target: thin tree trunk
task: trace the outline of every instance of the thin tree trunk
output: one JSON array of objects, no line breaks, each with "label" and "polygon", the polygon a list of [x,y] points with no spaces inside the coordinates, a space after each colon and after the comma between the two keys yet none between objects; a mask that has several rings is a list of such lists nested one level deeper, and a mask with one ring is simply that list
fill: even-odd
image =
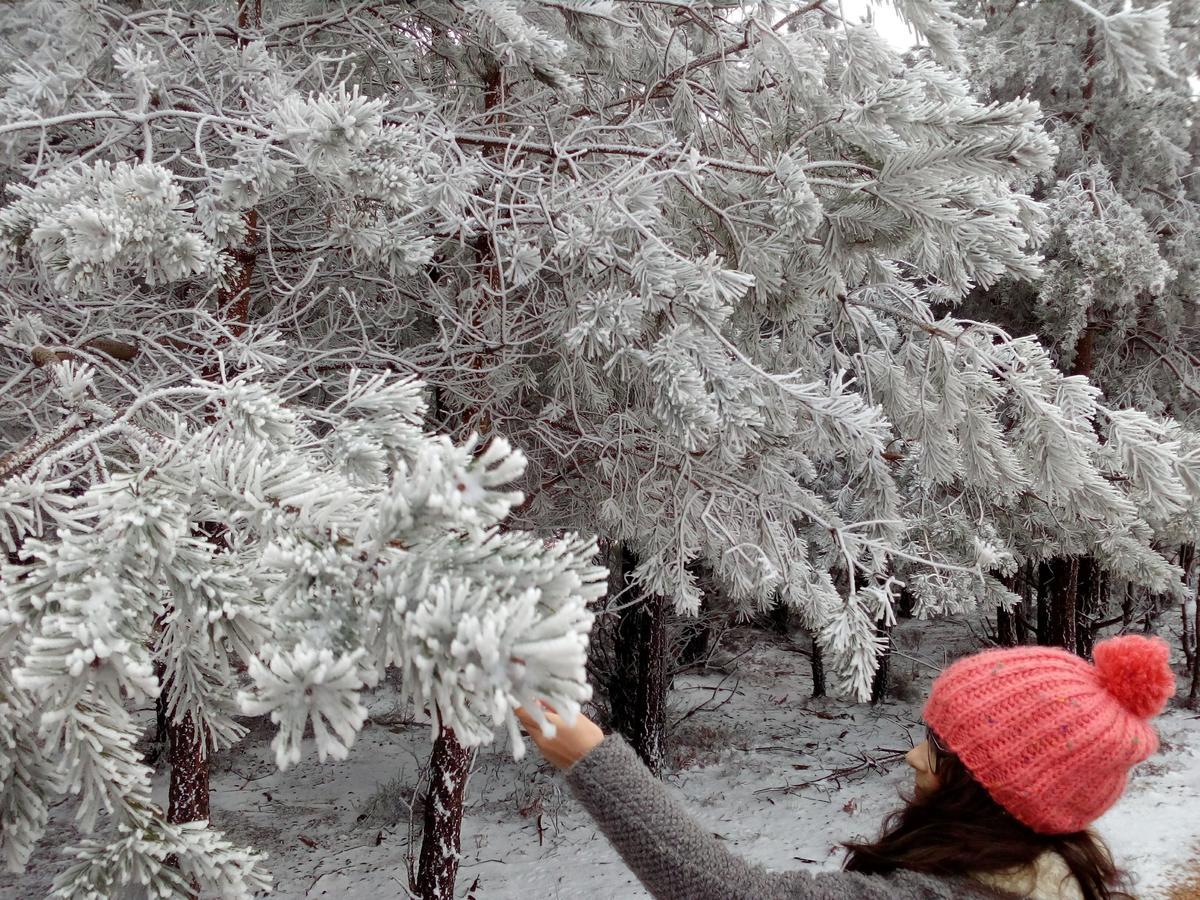
[{"label": "thin tree trunk", "polygon": [[1032,561],[1027,561],[1022,567],[1019,579],[1019,593],[1022,598],[1021,603],[1014,609],[1016,640],[1018,644],[1023,645],[1030,643],[1030,629],[1029,616],[1034,607],[1034,583],[1035,569]]},{"label": "thin tree trunk", "polygon": [[1182,638],[1187,662],[1186,670],[1190,675],[1190,682],[1187,704],[1191,709],[1200,709],[1200,575],[1193,571],[1196,561],[1195,544],[1185,544],[1180,549],[1180,561],[1193,603],[1191,629],[1191,641],[1189,649],[1189,619],[1187,602],[1183,602],[1183,634]]},{"label": "thin tree trunk", "polygon": [[1075,652],[1086,660],[1091,658],[1097,631],[1093,627],[1093,623],[1101,619],[1102,605],[1100,596],[1102,579],[1092,555],[1081,557],[1078,563],[1077,591],[1076,630]]},{"label": "thin tree trunk", "polygon": [[1047,563],[1040,563],[1038,569],[1037,600],[1037,643],[1042,646],[1047,646],[1051,644],[1051,592],[1052,567]]},{"label": "thin tree trunk", "polygon": [[1054,566],[1054,582],[1052,594],[1053,601],[1051,644],[1068,650],[1073,653],[1077,651],[1077,612],[1080,560],[1076,555],[1065,559],[1056,560]]},{"label": "thin tree trunk", "polygon": [[1197,594],[1193,598],[1195,603],[1194,616],[1194,627],[1193,632],[1197,636],[1197,643],[1193,657],[1191,669],[1191,682],[1188,697],[1188,706],[1193,709],[1200,709],[1200,586],[1198,586]]},{"label": "thin tree trunk", "polygon": [[1197,646],[1200,646],[1200,641],[1194,641],[1192,633],[1192,624],[1188,599],[1186,595],[1181,604],[1181,647],[1184,653],[1186,670],[1190,672],[1192,668],[1194,655]]},{"label": "thin tree trunk", "polygon": [[[165,708],[155,707],[160,729],[165,721],[170,771],[168,821],[178,823],[207,820],[209,816],[209,763],[203,735],[198,730],[190,713],[184,713],[178,722],[165,714]],[[255,267],[258,218],[256,210],[248,210],[244,215],[247,226],[247,246],[231,251],[236,263],[218,297],[218,307],[232,334],[239,337],[247,329],[250,299],[250,285]],[[239,29],[257,28],[261,23],[261,0],[239,0],[237,21]],[[219,541],[222,528],[211,523],[203,523],[202,527],[213,541]],[[208,379],[219,375],[218,363],[215,358],[205,366],[203,373]],[[161,695],[167,694],[167,685],[162,685]],[[240,35],[239,39],[243,44],[248,41]]]},{"label": "thin tree trunk", "polygon": [[168,718],[169,761],[171,769],[169,792],[168,821],[177,824],[195,821],[207,821],[209,817],[209,760],[202,733],[195,726],[193,717],[189,711],[180,722]]},{"label": "thin tree trunk", "polygon": [[[465,787],[473,754],[458,742],[452,730],[442,725],[430,756],[429,783],[424,816],[424,825],[415,890],[421,900],[453,900],[458,868]],[[486,231],[482,231],[472,242],[476,262],[492,292],[487,293],[470,315],[473,327],[482,328],[485,320],[484,307],[501,287],[498,257]],[[486,409],[468,408],[455,410],[455,437],[463,438],[474,430],[486,440],[492,431],[492,422]],[[497,65],[490,68],[485,79],[484,92],[484,108],[490,112],[503,98],[503,69]],[[485,350],[472,355],[468,363],[469,369],[480,370],[487,364],[490,351]],[[503,117],[493,115],[492,120],[498,123]]]},{"label": "thin tree trunk", "polygon": [[892,649],[890,637],[891,629],[879,626],[880,633],[886,640],[884,649],[878,658],[878,667],[872,682],[871,705],[879,705],[886,699],[890,683],[890,668],[892,653]]},{"label": "thin tree trunk", "polygon": [[811,668],[813,685],[812,698],[826,697],[826,681],[822,649],[814,633],[812,638]]},{"label": "thin tree trunk", "polygon": [[1002,606],[998,606],[996,623],[997,633],[997,640],[1000,645],[1006,647],[1013,646],[1017,643],[1014,614]]},{"label": "thin tree trunk", "polygon": [[[1012,609],[998,603],[996,613],[996,635],[997,643],[1002,646],[1013,646],[1017,643],[1016,630],[1016,618],[1019,613],[1019,604],[1014,604]],[[1014,594],[1018,595],[1022,589],[1023,570],[1018,570],[1013,576],[1004,578],[1003,582],[1006,589]]]},{"label": "thin tree trunk", "polygon": [[[167,756],[170,769],[167,821],[174,824],[210,820],[209,758],[203,737],[196,727],[189,712],[181,722],[174,721],[163,710],[166,729]],[[194,877],[191,882],[192,898],[200,897],[200,885]],[[172,854],[165,861],[168,866],[178,867],[178,858]],[[165,685],[159,693],[164,696],[167,692]]]},{"label": "thin tree trunk", "polygon": [[[1181,641],[1181,647],[1185,656],[1186,671],[1191,672],[1194,652],[1200,649],[1200,634],[1193,638],[1187,597],[1190,593],[1194,598],[1195,592],[1191,587],[1193,580],[1194,544],[1185,544],[1180,546],[1179,565],[1183,572],[1184,583],[1186,587],[1185,598],[1181,604],[1181,622],[1182,626]],[[1200,585],[1200,578],[1196,581]]]},{"label": "thin tree trunk", "polygon": [[636,597],[630,589],[636,557],[623,543],[614,546],[612,560],[618,583],[624,592],[615,630],[614,667],[609,686],[613,727],[621,733],[655,775],[661,775],[666,753],[666,703],[669,667],[667,634],[668,604],[665,598],[655,595]]},{"label": "thin tree trunk", "polygon": [[464,795],[473,753],[458,742],[452,730],[443,725],[433,746],[430,764],[430,780],[424,808],[424,824],[415,892],[423,900],[453,900],[460,855]]}]

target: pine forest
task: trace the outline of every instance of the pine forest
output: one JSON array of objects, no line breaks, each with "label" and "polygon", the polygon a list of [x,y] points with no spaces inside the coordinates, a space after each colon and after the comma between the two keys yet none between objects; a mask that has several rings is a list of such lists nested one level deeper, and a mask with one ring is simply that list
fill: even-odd
[{"label": "pine forest", "polygon": [[845,842],[870,838],[912,780],[902,761],[926,733],[921,711],[934,677],[955,659],[991,648],[1059,648],[1089,663],[1104,639],[1138,634],[1168,645],[1175,693],[1155,725],[1162,747],[1096,827],[1143,898],[1200,898],[1200,25],[1200,0],[201,0],[11,0],[0,5],[0,707],[0,898],[624,899],[668,895],[643,886],[530,737],[580,717],[619,737],[723,845],[770,871],[839,869]]}]

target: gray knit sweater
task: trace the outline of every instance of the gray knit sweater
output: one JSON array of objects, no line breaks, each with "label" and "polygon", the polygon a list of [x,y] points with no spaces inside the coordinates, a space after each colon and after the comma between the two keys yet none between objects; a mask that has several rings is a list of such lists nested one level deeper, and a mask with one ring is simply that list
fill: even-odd
[{"label": "gray knit sweater", "polygon": [[966,879],[941,879],[902,871],[886,877],[846,872],[769,872],[729,852],[715,836],[698,825],[670,795],[667,788],[651,775],[631,748],[619,737],[611,734],[566,773],[569,785],[631,870],[657,900],[868,900],[973,900],[1002,896]]}]

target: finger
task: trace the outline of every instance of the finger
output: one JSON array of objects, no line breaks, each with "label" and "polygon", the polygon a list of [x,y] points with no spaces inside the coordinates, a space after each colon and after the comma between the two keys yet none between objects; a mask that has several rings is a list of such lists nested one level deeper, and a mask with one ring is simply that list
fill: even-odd
[{"label": "finger", "polygon": [[514,714],[523,727],[529,730],[537,723],[531,714],[521,706],[514,709]]}]

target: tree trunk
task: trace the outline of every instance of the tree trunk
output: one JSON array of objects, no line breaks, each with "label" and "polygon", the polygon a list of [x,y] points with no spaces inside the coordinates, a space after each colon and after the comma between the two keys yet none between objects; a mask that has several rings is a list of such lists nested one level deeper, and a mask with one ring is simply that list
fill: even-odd
[{"label": "tree trunk", "polygon": [[1073,556],[1067,558],[1057,559],[1052,563],[1053,577],[1050,594],[1051,603],[1050,626],[1050,645],[1060,647],[1076,653],[1078,648],[1078,600],[1080,565],[1080,557]]},{"label": "tree trunk", "polygon": [[440,729],[431,754],[429,784],[424,807],[424,823],[415,892],[422,900],[453,900],[460,855],[464,795],[473,753],[458,742],[452,730],[443,725]]},{"label": "tree trunk", "polygon": [[[1193,571],[1196,561],[1195,544],[1185,544],[1180,548],[1180,565],[1183,570],[1187,588],[1185,596],[1190,595],[1193,606],[1190,612],[1186,600],[1182,605],[1183,643],[1187,665],[1186,670],[1190,675],[1190,683],[1187,704],[1190,709],[1200,709],[1200,574]],[[1191,633],[1191,640],[1189,646],[1189,629]]]},{"label": "tree trunk", "polygon": [[669,669],[667,630],[669,608],[667,600],[660,596],[635,596],[630,588],[636,557],[623,543],[614,546],[611,558],[620,588],[625,591],[616,623],[614,653],[615,660],[608,691],[614,728],[620,732],[656,776],[661,775],[666,752],[666,703]]},{"label": "tree trunk", "polygon": [[[1021,597],[1021,601],[1012,609],[1016,644],[1023,645],[1029,644],[1031,638],[1029,617],[1034,609],[1035,583],[1035,570],[1034,565],[1030,560],[1022,565],[1017,578],[1017,592]],[[1032,637],[1036,642],[1036,634]]]},{"label": "tree trunk", "polygon": [[[996,638],[998,645],[1007,647],[1016,645],[1016,623],[1017,607],[1016,603],[1011,609],[998,603],[996,611]],[[1015,575],[1002,579],[1006,590],[1018,595],[1022,588],[1023,570],[1019,570]]]},{"label": "tree trunk", "polygon": [[1038,569],[1037,596],[1037,643],[1041,646],[1047,646],[1051,644],[1051,600],[1050,587],[1052,575],[1052,567],[1046,563],[1040,563]]},{"label": "tree trunk", "polygon": [[891,629],[880,626],[879,631],[886,641],[884,649],[878,658],[878,666],[872,682],[871,705],[879,705],[886,699],[890,683],[890,667],[892,651],[890,636]]},{"label": "tree trunk", "polygon": [[[1192,566],[1194,561],[1194,544],[1185,544],[1180,547],[1179,564],[1183,572],[1183,578],[1185,587],[1183,600],[1181,604],[1181,648],[1185,657],[1186,671],[1191,672],[1194,650],[1200,648],[1200,634],[1193,639],[1188,596],[1195,597],[1195,590],[1192,586],[1193,582]],[[1199,578],[1196,584],[1200,584]]]},{"label": "tree trunk", "polygon": [[[168,746],[170,725],[167,710],[166,690],[160,690],[155,702],[155,726],[154,735],[143,761],[147,765],[157,770],[159,762],[163,759]],[[166,665],[162,659],[154,657],[152,662],[155,679],[160,686],[165,686]],[[154,627],[156,634],[161,627],[161,617],[156,617]]]},{"label": "tree trunk", "polygon": [[1078,565],[1078,575],[1075,652],[1084,659],[1091,659],[1094,644],[1097,631],[1093,629],[1093,622],[1102,619],[1101,585],[1102,579],[1094,558],[1090,555],[1080,559]]},{"label": "tree trunk", "polygon": [[203,736],[195,726],[191,713],[187,713],[182,721],[168,720],[167,730],[169,746],[168,756],[170,767],[168,821],[175,824],[209,820],[209,762]]},{"label": "tree trunk", "polygon": [[998,606],[996,624],[998,645],[1008,647],[1013,646],[1017,643],[1014,614],[1002,606]]},{"label": "tree trunk", "polygon": [[823,658],[823,651],[814,633],[812,640],[811,667],[813,685],[812,698],[826,697],[826,682]]},{"label": "tree trunk", "polygon": [[1193,655],[1191,670],[1191,682],[1188,697],[1188,706],[1193,709],[1200,709],[1200,588],[1194,598],[1195,605],[1194,614],[1194,626],[1193,633],[1198,636],[1196,649]]},{"label": "tree trunk", "polygon": [[1181,648],[1184,654],[1186,671],[1191,671],[1196,647],[1200,645],[1200,641],[1194,641],[1192,634],[1191,619],[1191,612],[1188,599],[1186,595],[1181,604]]}]

